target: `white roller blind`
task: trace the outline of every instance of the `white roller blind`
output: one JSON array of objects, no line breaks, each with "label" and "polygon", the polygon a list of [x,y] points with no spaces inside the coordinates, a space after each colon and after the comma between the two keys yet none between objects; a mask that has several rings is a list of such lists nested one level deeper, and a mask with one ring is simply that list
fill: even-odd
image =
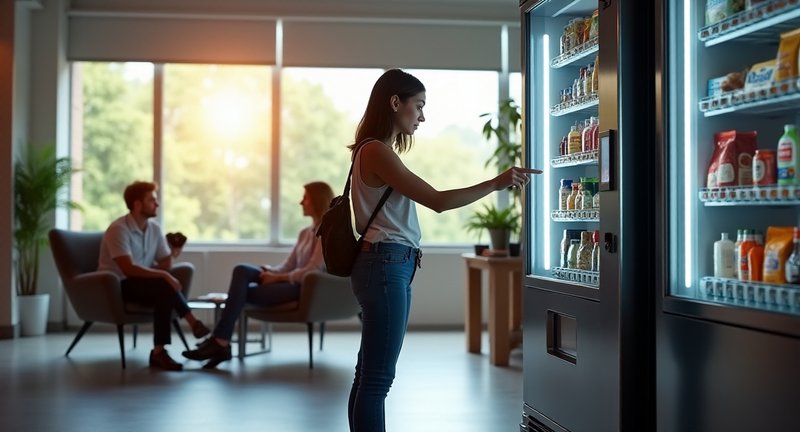
[{"label": "white roller blind", "polygon": [[71,16],[69,22],[68,59],[87,61],[130,61],[175,62],[257,64],[275,64],[275,31],[276,25],[275,20],[209,19],[143,17]]},{"label": "white roller blind", "polygon": [[393,67],[433,69],[500,70],[500,26],[490,25],[413,24],[403,23],[315,22],[285,21],[283,25],[284,42],[283,61],[284,66],[363,67]]}]

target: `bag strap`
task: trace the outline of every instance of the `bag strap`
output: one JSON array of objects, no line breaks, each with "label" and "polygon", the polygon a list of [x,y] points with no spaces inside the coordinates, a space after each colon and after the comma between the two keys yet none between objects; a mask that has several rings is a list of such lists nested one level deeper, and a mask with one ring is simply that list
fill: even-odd
[{"label": "bag strap", "polygon": [[[374,140],[371,138],[367,138],[358,144],[355,149],[353,159],[348,175],[343,193],[343,197],[349,196],[352,174],[356,158],[359,150],[368,142]],[[382,196],[379,202],[373,212],[364,229],[365,234],[368,230],[368,229],[380,210],[388,199],[394,188],[390,187],[389,186]],[[359,244],[363,239],[363,234],[360,233]]]}]

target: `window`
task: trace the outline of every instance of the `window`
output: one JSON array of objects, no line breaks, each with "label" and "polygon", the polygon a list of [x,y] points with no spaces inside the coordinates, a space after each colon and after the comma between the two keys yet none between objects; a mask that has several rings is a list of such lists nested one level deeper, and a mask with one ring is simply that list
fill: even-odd
[{"label": "window", "polygon": [[[426,88],[425,121],[416,132],[414,147],[402,157],[408,167],[438,190],[442,190],[462,187],[486,180],[496,175],[492,166],[484,167],[494,149],[494,142],[487,141],[482,134],[482,128],[487,119],[480,114],[496,113],[499,102],[498,95],[498,76],[497,72],[432,70],[407,70],[421,80]],[[439,214],[420,205],[417,209],[422,230],[422,241],[426,244],[472,244],[478,241],[474,234],[465,232],[464,223],[480,205],[498,200],[494,193],[490,195],[471,205]]]},{"label": "window", "polygon": [[301,228],[309,225],[310,219],[304,217],[299,204],[303,195],[303,185],[312,181],[326,181],[332,188],[335,195],[341,194],[350,164],[350,153],[345,147],[353,143],[357,126],[365,109],[373,84],[384,71],[379,69],[299,68],[285,68],[282,72],[282,106],[280,175],[281,187],[281,240],[293,242]]},{"label": "window", "polygon": [[112,221],[127,212],[122,195],[125,186],[135,179],[148,180],[153,178],[153,88],[154,66],[149,63],[73,63],[72,68],[73,91],[72,130],[72,153],[75,165],[80,170],[73,188],[74,199],[82,203],[83,211],[71,212],[71,229],[94,230],[105,230]]},{"label": "window", "polygon": [[271,68],[261,66],[200,65],[168,64],[164,66],[163,141],[163,170],[161,193],[164,231],[181,231],[194,241],[216,241],[267,240],[269,236],[270,186],[271,82]]}]

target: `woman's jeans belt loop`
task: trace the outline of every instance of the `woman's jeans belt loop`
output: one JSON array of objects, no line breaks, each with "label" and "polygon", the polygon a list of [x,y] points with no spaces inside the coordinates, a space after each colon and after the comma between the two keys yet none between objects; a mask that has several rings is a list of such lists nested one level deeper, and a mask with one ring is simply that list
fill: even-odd
[{"label": "woman's jeans belt loop", "polygon": [[[408,249],[409,258],[413,253],[415,261],[416,268],[421,268],[422,253],[421,249],[414,248],[409,246],[400,245],[396,243],[392,243],[394,247],[401,246]],[[383,244],[382,242],[373,243],[366,241],[362,241],[361,251],[368,252],[380,252]]]}]

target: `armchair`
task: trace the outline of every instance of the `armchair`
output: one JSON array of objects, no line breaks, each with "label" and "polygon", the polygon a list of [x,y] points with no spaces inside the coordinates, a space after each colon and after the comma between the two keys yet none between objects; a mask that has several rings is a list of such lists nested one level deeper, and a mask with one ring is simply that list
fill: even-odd
[{"label": "armchair", "polygon": [[360,307],[356,300],[351,287],[349,278],[339,277],[323,272],[316,271],[306,274],[301,285],[299,300],[271,307],[266,307],[247,305],[240,316],[238,336],[238,356],[241,360],[245,355],[247,338],[246,333],[248,318],[267,322],[298,323],[305,323],[307,327],[309,354],[309,368],[313,369],[313,331],[314,323],[318,322],[320,329],[320,351],[323,346],[325,322],[331,320],[346,319],[359,315]]},{"label": "armchair", "polygon": [[[152,322],[153,312],[151,308],[123,302],[119,277],[113,273],[105,271],[97,271],[98,261],[103,232],[76,232],[58,229],[52,229],[49,233],[50,244],[57,269],[70,302],[79,318],[85,321],[65,353],[67,357],[94,322],[116,324],[123,370],[126,366],[124,345],[123,326],[130,323],[134,326],[133,346],[136,347],[136,334],[137,324]],[[175,265],[170,272],[181,282],[185,295],[190,287],[193,270],[191,264],[183,263]],[[177,320],[173,318],[173,325],[179,337],[188,351],[188,344]]]}]

